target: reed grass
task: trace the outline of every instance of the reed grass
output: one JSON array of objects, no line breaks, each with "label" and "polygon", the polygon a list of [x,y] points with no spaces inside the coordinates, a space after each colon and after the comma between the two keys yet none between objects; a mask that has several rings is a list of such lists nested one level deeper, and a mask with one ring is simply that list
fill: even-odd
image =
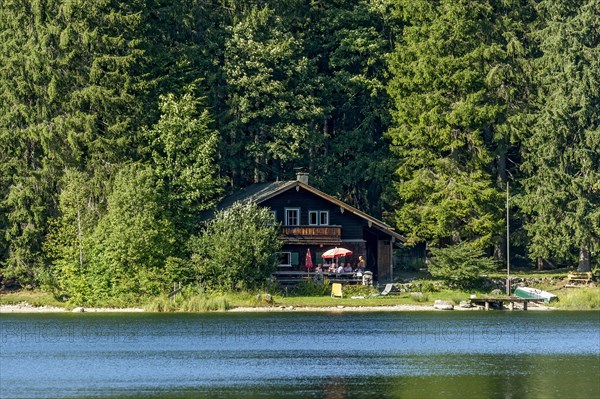
[{"label": "reed grass", "polygon": [[410,297],[414,302],[421,303],[425,303],[429,302],[429,294],[427,293],[414,292],[413,294],[412,292]]},{"label": "reed grass", "polygon": [[190,297],[179,297],[174,299],[170,299],[166,296],[157,297],[145,306],[144,309],[149,312],[202,312],[225,311],[231,308],[231,305],[225,296],[219,296],[213,297],[207,296],[195,295]]},{"label": "reed grass", "polygon": [[561,309],[576,310],[593,310],[600,309],[600,288],[585,288],[570,288],[558,294],[558,301],[554,302],[554,306]]}]

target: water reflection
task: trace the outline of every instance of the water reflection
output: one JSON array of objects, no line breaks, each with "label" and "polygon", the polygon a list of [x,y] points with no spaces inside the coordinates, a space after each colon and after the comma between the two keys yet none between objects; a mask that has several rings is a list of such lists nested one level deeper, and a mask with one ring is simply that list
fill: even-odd
[{"label": "water reflection", "polygon": [[129,314],[1,315],[0,396],[5,397],[262,397],[312,397],[335,398],[393,397],[404,398],[455,398],[598,397],[600,387],[600,313],[554,312],[535,313],[465,312],[446,313],[429,312],[425,313],[314,314],[298,313],[272,314]]}]

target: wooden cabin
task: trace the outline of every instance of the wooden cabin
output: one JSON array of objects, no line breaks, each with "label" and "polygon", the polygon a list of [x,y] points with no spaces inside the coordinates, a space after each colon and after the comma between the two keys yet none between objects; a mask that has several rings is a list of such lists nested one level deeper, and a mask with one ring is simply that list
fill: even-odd
[{"label": "wooden cabin", "polygon": [[280,255],[279,272],[307,271],[306,264],[307,251],[310,251],[314,268],[318,263],[328,266],[331,261],[322,259],[320,254],[332,248],[341,247],[351,250],[352,254],[335,261],[349,263],[355,268],[361,254],[366,261],[366,270],[373,272],[373,278],[380,283],[393,282],[393,248],[403,246],[404,238],[385,223],[309,185],[307,173],[298,173],[296,180],[261,183],[251,185],[239,193],[226,198],[219,205],[219,209],[224,209],[239,201],[251,201],[271,209],[274,219],[281,224],[282,234],[284,242]]}]

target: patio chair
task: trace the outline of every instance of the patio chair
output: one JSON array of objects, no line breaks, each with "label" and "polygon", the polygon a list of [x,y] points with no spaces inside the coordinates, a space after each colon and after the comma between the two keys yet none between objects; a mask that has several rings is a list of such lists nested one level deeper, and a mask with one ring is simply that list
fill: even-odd
[{"label": "patio chair", "polygon": [[380,294],[384,296],[387,295],[395,289],[394,284],[386,284],[385,288],[384,289]]},{"label": "patio chair", "polygon": [[333,283],[332,286],[331,297],[338,297],[343,298],[342,288],[342,284],[340,283]]}]

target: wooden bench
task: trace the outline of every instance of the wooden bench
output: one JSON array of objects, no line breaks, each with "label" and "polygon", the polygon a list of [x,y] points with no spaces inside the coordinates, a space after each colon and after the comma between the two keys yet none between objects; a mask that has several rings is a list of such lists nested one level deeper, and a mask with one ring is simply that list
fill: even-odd
[{"label": "wooden bench", "polygon": [[571,286],[582,285],[580,284],[587,285],[592,281],[592,272],[570,272],[568,275],[568,280],[567,287]]}]

